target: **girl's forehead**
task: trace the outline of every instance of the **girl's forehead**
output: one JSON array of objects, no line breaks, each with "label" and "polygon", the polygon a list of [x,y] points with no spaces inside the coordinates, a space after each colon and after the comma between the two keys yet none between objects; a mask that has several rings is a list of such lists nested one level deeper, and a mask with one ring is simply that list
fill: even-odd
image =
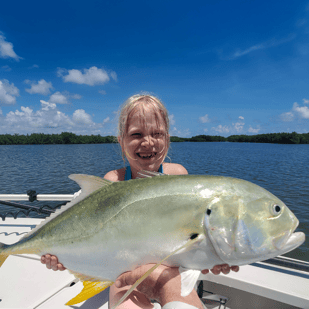
[{"label": "girl's forehead", "polygon": [[153,109],[149,108],[143,110],[142,112],[139,108],[138,110],[132,111],[128,117],[127,122],[127,128],[129,129],[135,127],[149,128],[150,127],[152,128],[165,127],[164,119],[160,113],[156,113]]}]

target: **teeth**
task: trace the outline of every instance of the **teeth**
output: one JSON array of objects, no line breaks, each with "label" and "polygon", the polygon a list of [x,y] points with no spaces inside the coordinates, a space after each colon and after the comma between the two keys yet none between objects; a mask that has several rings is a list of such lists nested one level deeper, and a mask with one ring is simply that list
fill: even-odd
[{"label": "teeth", "polygon": [[154,156],[155,154],[146,155],[142,155],[138,153],[137,154],[138,156],[142,158],[148,159]]}]

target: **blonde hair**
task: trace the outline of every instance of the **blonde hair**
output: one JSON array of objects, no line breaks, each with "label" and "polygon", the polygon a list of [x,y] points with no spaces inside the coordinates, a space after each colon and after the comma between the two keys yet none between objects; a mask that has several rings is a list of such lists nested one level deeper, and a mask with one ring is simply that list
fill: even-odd
[{"label": "blonde hair", "polygon": [[[146,126],[147,124],[145,114],[145,109],[150,107],[154,113],[156,121],[158,126],[160,125],[160,120],[159,115],[161,115],[163,119],[166,132],[165,131],[165,135],[167,150],[169,147],[170,142],[169,139],[169,121],[168,112],[166,108],[162,102],[156,97],[148,94],[136,94],[127,99],[121,107],[118,124],[118,136],[122,141],[126,135],[128,127],[128,120],[131,114],[139,110],[141,115],[141,120]],[[123,156],[124,159],[124,153]]]},{"label": "blonde hair", "polygon": [[167,110],[161,101],[157,98],[153,96],[146,94],[136,94],[127,99],[124,103],[121,108],[118,125],[118,135],[122,140],[125,136],[127,131],[128,125],[128,119],[131,113],[135,112],[138,108],[140,112],[141,110],[142,120],[146,125],[145,116],[145,107],[151,107],[154,112],[157,123],[159,119],[158,115],[161,115],[163,119],[166,131],[166,134],[169,134],[169,121],[168,114]]}]

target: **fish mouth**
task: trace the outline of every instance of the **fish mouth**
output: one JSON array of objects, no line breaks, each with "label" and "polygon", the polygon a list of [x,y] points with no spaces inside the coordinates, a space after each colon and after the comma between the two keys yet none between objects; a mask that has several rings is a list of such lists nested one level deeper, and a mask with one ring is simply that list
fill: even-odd
[{"label": "fish mouth", "polygon": [[296,232],[294,233],[290,236],[285,244],[281,250],[285,251],[283,252],[285,253],[294,249],[301,245],[305,240],[305,234],[302,232]]},{"label": "fish mouth", "polygon": [[139,158],[147,160],[153,158],[157,155],[157,152],[153,152],[149,153],[145,152],[138,152],[140,153],[136,153],[136,154]]},{"label": "fish mouth", "polygon": [[302,232],[294,232],[298,226],[299,225],[299,221],[297,220],[294,225],[294,227],[291,231],[287,231],[279,236],[273,239],[273,243],[276,249],[280,250],[281,254],[288,252],[296,248],[302,244],[305,240],[305,234]]}]

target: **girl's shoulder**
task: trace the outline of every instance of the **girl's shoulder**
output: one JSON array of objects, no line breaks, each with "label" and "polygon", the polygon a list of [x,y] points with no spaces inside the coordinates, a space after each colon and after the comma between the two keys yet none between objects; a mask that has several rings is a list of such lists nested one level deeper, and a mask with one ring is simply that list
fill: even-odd
[{"label": "girl's shoulder", "polygon": [[120,168],[122,169],[113,170],[104,175],[104,179],[106,179],[112,181],[123,181],[125,177],[125,168]]},{"label": "girl's shoulder", "polygon": [[185,167],[184,168],[181,164],[173,163],[163,163],[163,172],[164,174],[173,175],[179,175],[188,174],[188,172]]}]

